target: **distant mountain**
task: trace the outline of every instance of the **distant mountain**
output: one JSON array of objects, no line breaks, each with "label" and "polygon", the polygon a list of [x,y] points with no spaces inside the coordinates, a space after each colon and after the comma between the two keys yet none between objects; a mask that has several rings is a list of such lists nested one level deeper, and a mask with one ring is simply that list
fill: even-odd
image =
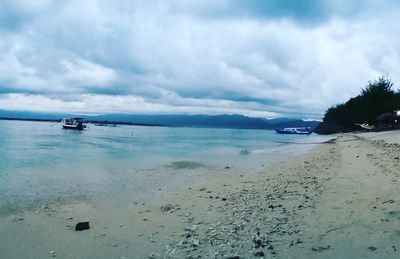
[{"label": "distant mountain", "polygon": [[58,120],[64,117],[68,117],[68,115],[66,114],[45,113],[32,112],[22,111],[14,111],[0,110],[0,118],[7,118],[24,119],[28,119],[47,120]]},{"label": "distant mountain", "polygon": [[240,115],[143,115],[121,114],[107,114],[109,115],[88,116],[88,120],[115,122],[143,123],[148,124],[160,124],[173,127],[198,127],[221,128],[255,129],[273,129],[285,127],[310,127],[314,129],[320,122],[316,121],[305,121],[297,119],[281,118],[283,119],[273,119],[269,120],[264,118],[257,118]]},{"label": "distant mountain", "polygon": [[[103,121],[119,123],[144,124],[149,125],[161,125],[173,127],[196,127],[219,128],[255,129],[264,129],[268,130],[287,127],[310,127],[314,129],[319,123],[318,121],[305,121],[297,119],[283,118],[273,119],[257,118],[240,115],[152,115],[130,114],[106,114],[102,115],[86,116],[86,120],[89,121],[103,122]],[[32,119],[49,120],[59,120],[64,117],[69,117],[74,115],[64,114],[58,114],[36,113],[30,112],[8,111],[0,110],[0,118]]]}]

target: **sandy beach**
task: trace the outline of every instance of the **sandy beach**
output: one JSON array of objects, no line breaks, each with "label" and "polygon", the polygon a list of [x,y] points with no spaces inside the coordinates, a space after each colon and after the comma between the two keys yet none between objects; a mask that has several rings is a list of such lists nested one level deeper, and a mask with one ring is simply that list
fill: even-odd
[{"label": "sandy beach", "polygon": [[[400,168],[400,132],[392,132],[336,135],[331,143],[317,145],[306,154],[290,157],[284,161],[260,171],[245,175],[231,174],[228,166],[222,174],[207,174],[190,188],[178,189],[173,194],[159,195],[153,200],[134,201],[135,205],[130,208],[115,210],[105,209],[99,201],[74,202],[60,206],[49,205],[40,209],[0,218],[0,258],[245,258],[400,258],[400,188],[398,188]],[[80,232],[75,231],[75,224],[81,221],[90,221],[90,229]]]}]

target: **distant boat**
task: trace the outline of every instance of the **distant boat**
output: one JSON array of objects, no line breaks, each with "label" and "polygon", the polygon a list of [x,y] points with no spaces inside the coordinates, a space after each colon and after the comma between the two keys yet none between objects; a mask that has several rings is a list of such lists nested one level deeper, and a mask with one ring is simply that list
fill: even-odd
[{"label": "distant boat", "polygon": [[67,129],[82,130],[87,127],[84,123],[84,118],[78,117],[74,117],[76,118],[65,118],[61,121],[63,129]]},{"label": "distant boat", "polygon": [[290,128],[276,129],[275,131],[280,134],[295,134],[308,135],[312,133],[312,132],[311,128],[307,127],[298,127],[296,128]]}]

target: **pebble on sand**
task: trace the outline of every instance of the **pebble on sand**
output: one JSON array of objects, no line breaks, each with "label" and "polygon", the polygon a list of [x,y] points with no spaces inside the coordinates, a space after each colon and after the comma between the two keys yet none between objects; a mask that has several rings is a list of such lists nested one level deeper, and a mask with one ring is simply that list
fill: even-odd
[{"label": "pebble on sand", "polygon": [[169,204],[164,204],[166,205],[163,205],[160,207],[161,211],[166,212],[168,212],[172,211],[175,207],[173,205]]}]

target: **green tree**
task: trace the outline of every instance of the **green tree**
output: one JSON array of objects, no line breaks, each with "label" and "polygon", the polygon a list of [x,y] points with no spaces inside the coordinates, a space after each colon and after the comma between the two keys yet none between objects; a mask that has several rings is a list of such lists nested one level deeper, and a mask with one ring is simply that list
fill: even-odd
[{"label": "green tree", "polygon": [[[355,129],[358,127],[354,123],[363,123],[376,124],[376,117],[383,113],[400,109],[400,92],[395,92],[393,89],[394,83],[386,77],[381,77],[376,80],[368,82],[367,86],[363,89],[359,95],[347,101],[346,103],[337,105],[328,109],[324,117],[323,122],[320,127],[318,127],[316,131],[324,129],[329,133],[332,133],[342,131],[350,131]],[[330,127],[326,125],[335,125]],[[333,127],[337,128],[336,130],[331,128]]]}]

